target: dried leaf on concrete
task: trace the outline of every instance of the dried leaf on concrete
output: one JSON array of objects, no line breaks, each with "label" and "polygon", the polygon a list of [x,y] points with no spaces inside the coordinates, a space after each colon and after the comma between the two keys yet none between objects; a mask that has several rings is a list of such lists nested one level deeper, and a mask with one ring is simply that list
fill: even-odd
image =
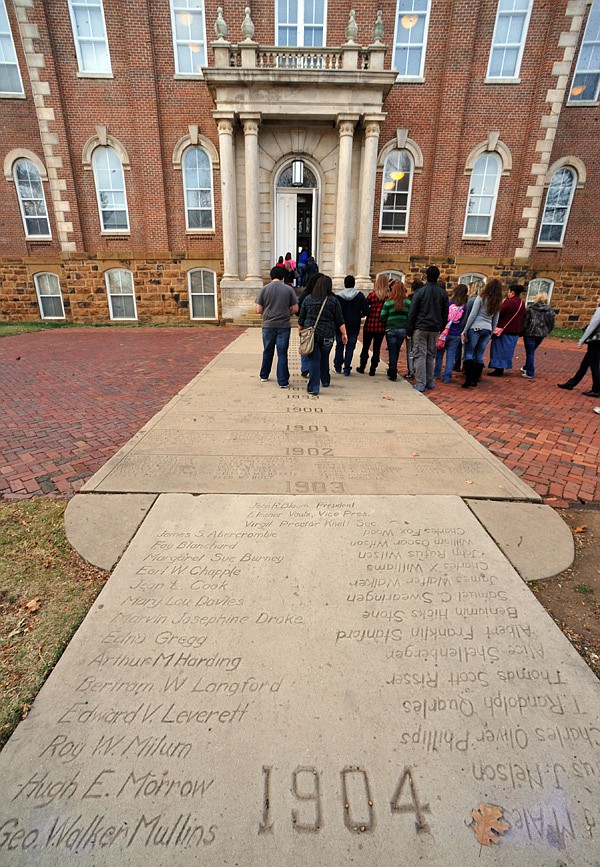
[{"label": "dried leaf on concrete", "polygon": [[502,810],[498,806],[482,803],[471,811],[472,820],[471,826],[479,843],[488,847],[494,844],[498,844],[502,835],[508,830],[510,826],[502,820],[503,816]]}]

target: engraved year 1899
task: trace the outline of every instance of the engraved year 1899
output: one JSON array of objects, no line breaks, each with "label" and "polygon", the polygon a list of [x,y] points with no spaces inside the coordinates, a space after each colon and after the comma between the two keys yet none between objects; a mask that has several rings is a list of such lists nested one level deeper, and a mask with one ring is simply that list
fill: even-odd
[{"label": "engraved year 1899", "polygon": [[[339,792],[341,796],[340,819],[348,831],[354,833],[372,833],[376,826],[376,810],[372,796],[368,772],[357,766],[347,766],[340,771],[341,781]],[[319,833],[323,826],[323,773],[314,766],[299,766],[291,774],[291,824],[297,833]],[[412,769],[406,766],[400,775],[390,799],[391,814],[414,814],[416,832],[429,832],[429,827],[424,814],[430,812],[429,804],[420,802]],[[263,782],[262,815],[258,830],[259,834],[272,833],[275,827],[275,813],[279,813],[278,805],[273,803],[271,788],[273,767],[262,766]]]}]

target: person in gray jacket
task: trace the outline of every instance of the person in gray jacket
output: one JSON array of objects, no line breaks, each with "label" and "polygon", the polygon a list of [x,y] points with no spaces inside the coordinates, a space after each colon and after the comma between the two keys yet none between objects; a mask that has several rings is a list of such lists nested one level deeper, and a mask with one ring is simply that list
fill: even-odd
[{"label": "person in gray jacket", "polygon": [[490,279],[475,300],[462,332],[461,338],[464,346],[463,365],[465,373],[465,381],[461,387],[465,388],[477,386],[484,366],[484,352],[498,321],[500,307],[502,302],[502,285],[498,279]]},{"label": "person in gray jacket", "polygon": [[447,292],[437,283],[440,273],[438,266],[430,266],[426,272],[427,282],[414,293],[408,317],[407,333],[412,339],[415,380],[413,388],[420,392],[424,392],[425,388],[431,389],[435,388],[434,379],[434,372],[437,349],[437,338],[446,325],[448,317],[449,299]]}]

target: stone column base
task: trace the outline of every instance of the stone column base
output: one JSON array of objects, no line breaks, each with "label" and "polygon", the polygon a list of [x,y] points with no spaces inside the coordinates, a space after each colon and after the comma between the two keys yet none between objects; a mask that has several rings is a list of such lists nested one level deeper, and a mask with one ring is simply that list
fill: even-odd
[{"label": "stone column base", "polygon": [[223,277],[220,282],[221,306],[223,319],[231,319],[255,310],[255,300],[259,290],[264,284],[261,279],[255,278],[244,280],[237,278]]}]

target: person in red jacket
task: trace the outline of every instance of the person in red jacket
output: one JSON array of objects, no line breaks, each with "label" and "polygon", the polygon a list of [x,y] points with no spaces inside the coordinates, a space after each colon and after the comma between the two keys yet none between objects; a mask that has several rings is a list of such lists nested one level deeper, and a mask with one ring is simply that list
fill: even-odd
[{"label": "person in red jacket", "polygon": [[501,305],[497,328],[503,330],[500,336],[492,335],[489,367],[493,368],[487,375],[499,377],[503,375],[505,369],[512,369],[512,362],[519,335],[521,334],[526,310],[526,305],[520,297],[524,290],[523,285],[511,285],[508,289],[507,297]]},{"label": "person in red jacket", "polygon": [[370,292],[366,299],[369,306],[369,311],[363,327],[363,346],[360,356],[360,362],[356,372],[364,374],[369,357],[369,348],[372,342],[373,348],[369,375],[374,376],[380,360],[380,352],[386,327],[380,317],[383,305],[389,294],[389,282],[386,273],[377,275],[374,291]]}]

